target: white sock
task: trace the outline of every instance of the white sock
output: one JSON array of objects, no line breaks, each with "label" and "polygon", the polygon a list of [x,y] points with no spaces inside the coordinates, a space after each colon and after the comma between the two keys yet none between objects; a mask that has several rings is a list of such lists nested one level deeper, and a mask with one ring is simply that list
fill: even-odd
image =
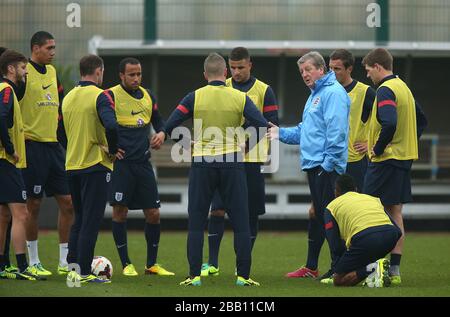
[{"label": "white sock", "polygon": [[31,266],[40,263],[40,262],[38,254],[38,240],[33,240],[35,241],[27,241],[27,246],[29,258],[29,265]]},{"label": "white sock", "polygon": [[68,265],[67,261],[68,247],[68,243],[60,243],[59,246],[60,253],[59,251],[60,256],[59,261],[59,266],[66,266]]}]

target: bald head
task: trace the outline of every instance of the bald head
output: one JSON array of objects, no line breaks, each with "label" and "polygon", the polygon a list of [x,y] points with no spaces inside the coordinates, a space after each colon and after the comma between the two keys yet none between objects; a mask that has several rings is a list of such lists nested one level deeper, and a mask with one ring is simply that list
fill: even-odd
[{"label": "bald head", "polygon": [[220,55],[216,53],[210,53],[204,62],[204,68],[205,76],[210,79],[215,78],[226,77],[226,63],[223,57]]}]

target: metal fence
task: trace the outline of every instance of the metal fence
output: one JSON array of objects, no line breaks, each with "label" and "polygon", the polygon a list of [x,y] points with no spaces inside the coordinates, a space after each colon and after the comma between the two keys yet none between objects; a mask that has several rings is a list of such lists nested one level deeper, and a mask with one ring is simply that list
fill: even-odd
[{"label": "metal fence", "polygon": [[[157,38],[168,40],[230,40],[253,41],[257,40],[290,41],[375,41],[377,29],[367,26],[368,6],[373,3],[387,4],[389,40],[396,41],[450,42],[450,0],[440,0],[423,1],[415,0],[236,0],[60,0],[0,0],[0,45],[16,49],[28,55],[29,49],[29,40],[33,33],[39,30],[47,30],[55,36],[57,47],[56,65],[64,85],[68,89],[78,77],[77,67],[79,58],[88,52],[88,40],[97,34],[107,39],[144,40],[145,14],[150,3],[156,4],[156,30]],[[447,166],[449,147],[441,145],[449,141],[434,137],[423,142],[424,160],[417,162],[419,170],[431,170],[431,178],[440,177],[442,170],[439,165]],[[66,20],[71,13],[67,10],[70,3],[77,3],[80,8],[80,27],[69,27]],[[430,105],[445,103],[448,99],[443,97],[437,102],[424,102]],[[278,89],[280,99],[282,89]],[[286,105],[286,110],[293,105]],[[441,118],[433,118],[434,122]]]},{"label": "metal fence", "polygon": [[[375,40],[377,28],[368,28],[367,19],[371,12],[367,10],[369,4],[378,2],[388,4],[389,40],[394,41],[425,41],[450,42],[450,2],[445,0],[419,1],[415,0],[273,0],[95,0],[0,0],[0,44],[25,52],[29,52],[29,39],[34,32],[41,29],[50,31],[56,36],[58,48],[57,64],[76,64],[80,56],[86,53],[88,40],[95,35],[116,39],[143,39],[145,3],[156,1],[156,22],[157,38],[171,40],[238,40],[335,41],[339,40],[368,41]],[[72,3],[80,4],[81,12],[81,27],[69,28],[66,22],[68,15],[67,6]]]},{"label": "metal fence", "polygon": [[[55,37],[57,48],[54,64],[61,73],[65,68],[72,66],[73,71],[69,74],[73,81],[77,78],[77,69],[79,59],[88,52],[88,40],[95,34],[100,34],[107,38],[143,39],[143,0],[135,0],[120,1],[116,0],[98,0],[94,1],[80,0],[0,0],[0,45],[18,50],[28,55],[30,51],[30,38],[36,31],[43,30],[50,32]],[[78,3],[81,9],[80,14],[81,27],[68,27],[67,19],[70,14],[67,10],[69,3]]]},{"label": "metal fence", "polygon": [[450,40],[450,2],[441,0],[427,1],[402,0],[390,1],[356,0],[232,0],[167,0],[158,2],[158,21],[159,37],[165,39],[195,39],[199,40],[210,39],[239,40],[303,40],[333,41],[340,40],[366,41],[375,40],[376,28],[370,28],[367,24],[367,18],[371,12],[368,8],[370,4],[379,2],[388,4],[388,18],[390,33],[389,39],[393,41],[440,41],[445,42]]}]

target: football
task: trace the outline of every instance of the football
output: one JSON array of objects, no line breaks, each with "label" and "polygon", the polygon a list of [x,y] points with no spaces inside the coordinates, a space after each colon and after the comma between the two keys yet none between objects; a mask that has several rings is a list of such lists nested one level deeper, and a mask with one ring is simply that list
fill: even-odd
[{"label": "football", "polygon": [[100,256],[94,256],[91,267],[92,274],[104,279],[111,279],[111,278],[113,274],[113,268],[111,263],[106,257]]}]

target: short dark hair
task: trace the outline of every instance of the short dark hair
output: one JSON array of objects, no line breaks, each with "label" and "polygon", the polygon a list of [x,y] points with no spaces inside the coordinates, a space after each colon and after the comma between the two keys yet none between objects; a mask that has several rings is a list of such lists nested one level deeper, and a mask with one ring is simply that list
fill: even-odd
[{"label": "short dark hair", "polygon": [[350,191],[356,191],[356,187],[354,178],[351,175],[347,174],[342,174],[337,178],[335,183],[336,189],[340,194],[344,194]]},{"label": "short dark hair", "polygon": [[123,59],[122,59],[119,64],[119,72],[123,74],[125,73],[126,67],[127,64],[136,65],[140,64],[140,61],[137,59],[132,57],[128,57]]},{"label": "short dark hair", "polygon": [[233,48],[229,55],[229,59],[233,61],[239,61],[245,59],[250,59],[250,55],[248,49],[244,47],[235,47],[237,48]]},{"label": "short dark hair", "polygon": [[387,50],[383,48],[376,48],[371,51],[364,57],[362,61],[362,65],[365,66],[373,67],[376,63],[380,65],[385,69],[391,71],[393,68],[393,58],[390,52]]},{"label": "short dark hair", "polygon": [[355,60],[355,59],[352,53],[349,51],[345,49],[336,49],[338,50],[333,51],[330,56],[330,60],[341,60],[343,64],[346,69],[350,67],[350,66],[354,66]]},{"label": "short dark hair", "polygon": [[6,47],[0,47],[0,56],[8,49]]},{"label": "short dark hair", "polygon": [[80,66],[80,75],[83,76],[89,75],[93,75],[96,69],[100,67],[103,67],[104,64],[102,58],[96,55],[91,54],[85,56],[81,58],[79,68]]},{"label": "short dark hair", "polygon": [[48,40],[53,40],[54,38],[49,32],[43,31],[42,31],[35,32],[30,41],[30,47],[32,51],[34,45],[43,46],[47,41]]},{"label": "short dark hair", "polygon": [[18,52],[13,50],[7,49],[1,54],[0,59],[0,71],[3,76],[6,76],[8,72],[8,66],[13,65],[15,68],[18,63],[22,62],[27,63],[28,61],[24,55]]}]

